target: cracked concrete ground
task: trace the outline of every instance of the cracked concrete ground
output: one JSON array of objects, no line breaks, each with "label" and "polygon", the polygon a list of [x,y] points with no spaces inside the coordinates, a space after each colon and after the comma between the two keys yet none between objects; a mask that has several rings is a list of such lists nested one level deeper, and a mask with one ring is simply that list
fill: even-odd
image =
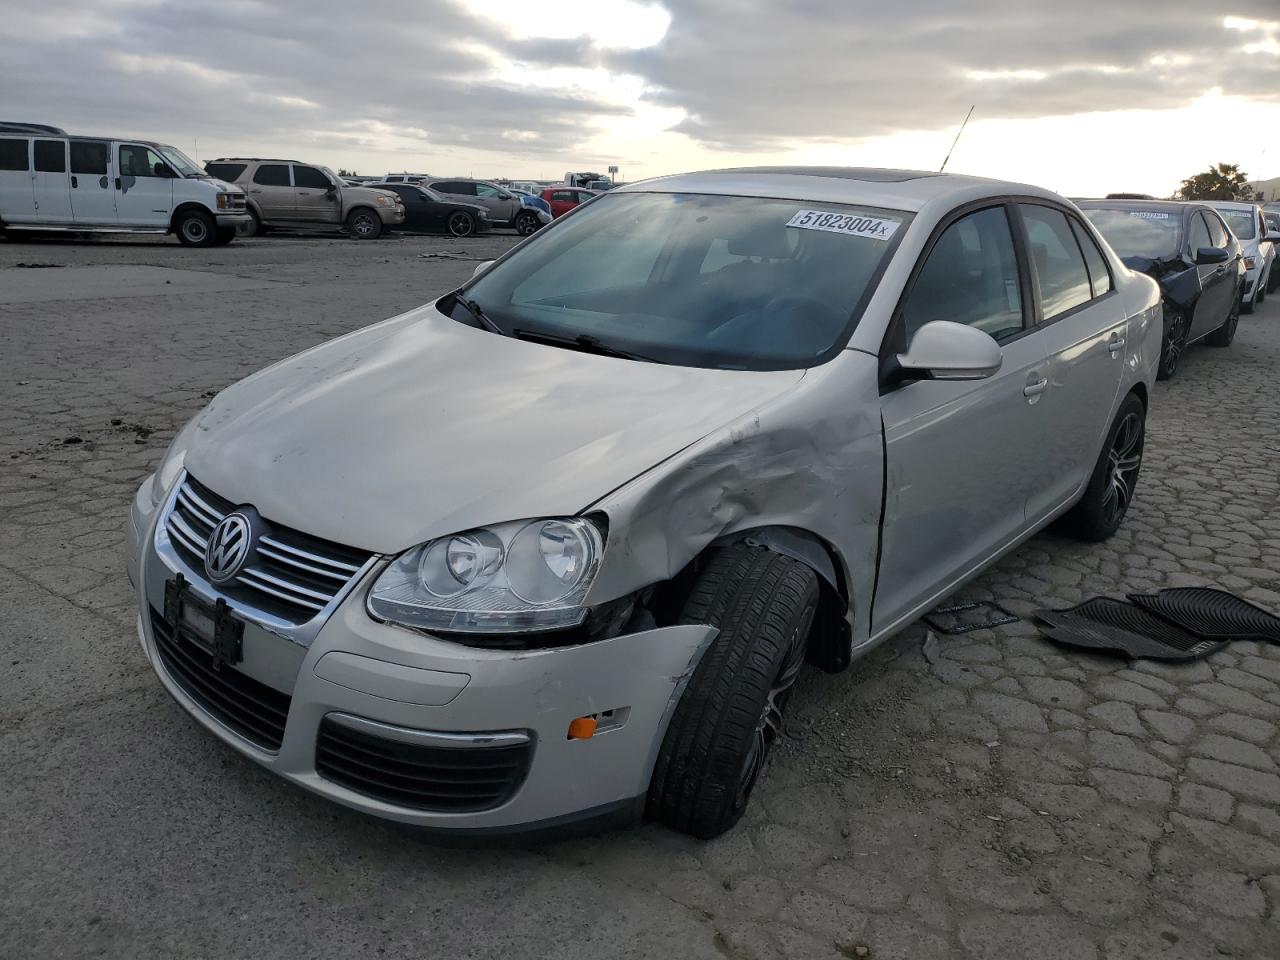
[{"label": "cracked concrete ground", "polygon": [[[495,236],[478,241],[267,239],[196,252],[170,242],[0,243],[0,957],[34,957],[799,957],[889,960],[1190,960],[1280,957],[1280,647],[1241,643],[1194,665],[1133,664],[1053,647],[1027,622],[940,640],[923,655],[923,628],[912,626],[843,676],[804,675],[787,730],[744,823],[720,840],[701,844],[654,826],[556,844],[444,848],[293,789],[210,737],[167,698],[141,657],[121,553],[127,500],[177,428],[214,391],[277,358],[418,304],[470,274],[472,261],[418,257],[436,251],[487,258],[513,241]],[[1118,537],[1099,547],[1041,534],[964,591],[964,597],[995,598],[1019,614],[1100,594],[1213,582],[1280,611],[1280,381],[1280,310],[1273,302],[1243,321],[1232,349],[1192,348],[1177,379],[1156,389],[1138,501]]]}]

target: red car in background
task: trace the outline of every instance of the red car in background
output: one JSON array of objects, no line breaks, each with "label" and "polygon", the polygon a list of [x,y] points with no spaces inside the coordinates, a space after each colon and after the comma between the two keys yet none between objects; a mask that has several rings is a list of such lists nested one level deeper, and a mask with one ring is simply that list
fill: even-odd
[{"label": "red car in background", "polygon": [[541,192],[541,196],[550,206],[553,217],[557,218],[566,213],[578,205],[587,201],[597,195],[597,191],[580,188],[564,186],[549,187]]}]

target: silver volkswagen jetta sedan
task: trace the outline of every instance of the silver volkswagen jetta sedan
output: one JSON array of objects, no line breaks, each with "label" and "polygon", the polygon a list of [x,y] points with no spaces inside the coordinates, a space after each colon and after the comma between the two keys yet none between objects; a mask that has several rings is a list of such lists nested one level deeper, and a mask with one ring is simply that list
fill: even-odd
[{"label": "silver volkswagen jetta sedan", "polygon": [[303,787],[360,810],[407,823],[479,833],[648,814],[702,838],[727,830],[742,815],[803,662],[838,671],[1059,515],[1079,536],[1099,541],[1117,530],[1134,495],[1162,330],[1157,285],[1125,268],[1071,203],[1035,187],[964,177],[868,169],[767,168],[680,175],[619,188],[557,221],[439,300],[282,361],[221,393],[182,430],[131,506],[129,568],[138,591],[140,643],[164,686],[201,724],[245,755]]}]

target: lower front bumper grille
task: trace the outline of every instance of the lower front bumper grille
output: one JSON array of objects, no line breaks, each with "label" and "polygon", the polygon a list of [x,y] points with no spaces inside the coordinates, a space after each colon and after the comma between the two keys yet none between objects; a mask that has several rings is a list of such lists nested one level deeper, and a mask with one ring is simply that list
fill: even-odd
[{"label": "lower front bumper grille", "polygon": [[183,629],[174,630],[154,607],[151,611],[151,622],[157,653],[168,674],[183,691],[220,722],[253,743],[267,750],[277,751],[281,745],[291,700],[288,696],[228,666],[214,667],[213,657]]},{"label": "lower front bumper grille", "polygon": [[360,794],[397,806],[426,811],[452,813],[485,811],[498,807],[515,795],[527,775],[533,748],[532,742],[498,746],[439,746],[393,740],[352,729],[327,717],[321,722],[316,747],[315,767],[320,776]]}]

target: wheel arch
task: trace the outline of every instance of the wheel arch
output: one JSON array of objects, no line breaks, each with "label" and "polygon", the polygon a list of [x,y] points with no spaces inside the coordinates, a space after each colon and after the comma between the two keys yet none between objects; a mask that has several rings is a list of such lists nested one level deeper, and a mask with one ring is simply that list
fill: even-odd
[{"label": "wheel arch", "polygon": [[176,232],[177,225],[185,214],[195,211],[203,213],[216,221],[216,214],[203,204],[196,201],[184,201],[175,208],[170,216],[168,232]]}]

